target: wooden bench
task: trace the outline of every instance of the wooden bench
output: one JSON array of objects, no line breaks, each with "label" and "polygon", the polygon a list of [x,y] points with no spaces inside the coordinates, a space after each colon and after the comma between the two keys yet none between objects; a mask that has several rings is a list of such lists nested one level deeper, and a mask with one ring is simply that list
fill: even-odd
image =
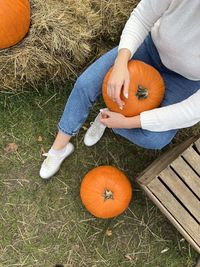
[{"label": "wooden bench", "polygon": [[142,188],[161,211],[171,222],[183,236],[193,247],[200,254],[200,137],[192,137],[173,149],[165,153],[159,158],[153,162],[150,166],[141,173],[137,180]]}]

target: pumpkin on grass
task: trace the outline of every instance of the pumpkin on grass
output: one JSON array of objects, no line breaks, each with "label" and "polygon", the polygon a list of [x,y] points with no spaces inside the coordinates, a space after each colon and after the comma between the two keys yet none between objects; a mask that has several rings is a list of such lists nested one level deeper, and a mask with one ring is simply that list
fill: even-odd
[{"label": "pumpkin on grass", "polygon": [[111,218],[116,216],[122,213],[128,206],[132,196],[132,190],[130,182],[124,173],[115,167],[111,166],[99,166],[89,171],[84,177],[81,184],[80,193],[81,198],[84,205],[89,212],[95,216],[101,218]]},{"label": "pumpkin on grass", "polygon": [[30,5],[28,0],[0,0],[0,49],[8,48],[16,44],[24,38],[28,31],[30,23]]},{"label": "pumpkin on grass", "polygon": [[112,99],[108,96],[107,91],[108,80],[112,71],[113,67],[109,70],[105,77],[103,82],[102,89],[103,98],[107,107],[112,111],[120,113],[125,116],[130,117],[138,115],[143,111],[152,109],[158,107],[161,103],[163,99],[165,89],[164,82],[159,72],[153,67],[141,61],[137,60],[131,60],[128,64],[128,68],[130,76],[130,81],[128,93],[128,99],[125,98],[123,94],[123,87],[120,96],[125,104],[122,110],[118,107],[116,102],[112,101]]}]

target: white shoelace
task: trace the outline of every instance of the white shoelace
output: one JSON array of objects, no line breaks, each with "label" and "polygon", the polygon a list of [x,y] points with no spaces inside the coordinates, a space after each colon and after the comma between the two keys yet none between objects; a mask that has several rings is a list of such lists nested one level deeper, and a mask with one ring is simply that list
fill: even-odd
[{"label": "white shoelace", "polygon": [[90,122],[91,129],[90,134],[91,136],[95,136],[96,134],[97,128],[94,124],[94,122]]},{"label": "white shoelace", "polygon": [[90,122],[91,127],[90,134],[92,136],[97,136],[95,135],[99,134],[99,130],[102,129],[102,130],[105,129],[105,126],[99,122]]},{"label": "white shoelace", "polygon": [[43,153],[45,154],[41,154],[46,157],[46,158],[43,163],[44,163],[45,168],[46,167],[49,167],[57,164],[57,163],[52,155],[49,155],[49,153]]}]

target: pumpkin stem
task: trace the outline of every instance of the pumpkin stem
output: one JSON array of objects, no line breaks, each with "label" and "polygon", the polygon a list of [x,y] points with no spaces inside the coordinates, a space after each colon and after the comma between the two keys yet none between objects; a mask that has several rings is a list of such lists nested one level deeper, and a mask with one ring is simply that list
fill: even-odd
[{"label": "pumpkin stem", "polygon": [[108,200],[109,199],[114,199],[113,194],[114,193],[110,190],[106,188],[104,191],[103,198],[104,196],[104,201]]},{"label": "pumpkin stem", "polygon": [[140,85],[138,85],[138,88],[136,94],[135,94],[138,98],[138,100],[146,99],[148,96],[148,89]]}]

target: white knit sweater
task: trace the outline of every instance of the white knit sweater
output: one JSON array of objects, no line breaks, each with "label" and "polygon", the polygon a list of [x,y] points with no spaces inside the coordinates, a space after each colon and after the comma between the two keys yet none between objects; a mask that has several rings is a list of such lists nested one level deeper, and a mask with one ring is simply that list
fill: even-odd
[{"label": "white knit sweater", "polygon": [[[188,79],[196,81],[200,81],[200,0],[141,0],[137,7],[133,11],[123,30],[119,45],[119,49],[126,48],[130,50],[132,56],[151,30],[152,38],[159,53],[161,60],[166,67],[180,74]],[[179,103],[143,112],[140,115],[142,128],[152,131],[163,131],[188,127],[200,122],[200,89],[197,92],[187,99]]]}]

